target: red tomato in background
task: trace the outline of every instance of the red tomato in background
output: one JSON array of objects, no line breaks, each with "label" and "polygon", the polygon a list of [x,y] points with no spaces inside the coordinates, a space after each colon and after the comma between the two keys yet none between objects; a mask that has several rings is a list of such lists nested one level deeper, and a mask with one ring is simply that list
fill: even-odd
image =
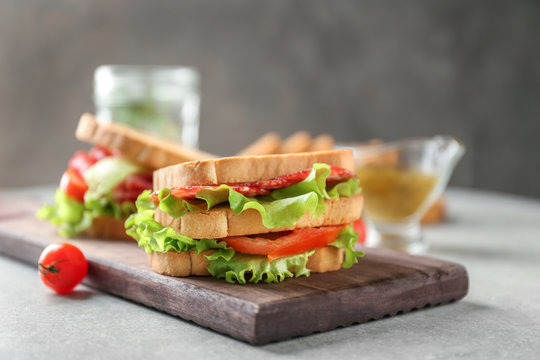
[{"label": "red tomato in background", "polygon": [[236,251],[247,254],[255,254],[266,255],[270,261],[281,257],[293,255],[312,249],[326,246],[335,240],[345,226],[327,226],[318,228],[307,228],[297,229],[275,239],[271,239],[257,236],[253,237],[247,236],[235,236],[223,238],[226,243]]},{"label": "red tomato in background", "polygon": [[69,243],[60,242],[48,245],[42,253],[38,261],[38,268],[40,276],[44,284],[56,292],[60,294],[68,293],[83,280],[87,273],[88,264],[84,254],[75,246]]},{"label": "red tomato in background", "polygon": [[74,170],[82,177],[88,168],[97,162],[96,158],[87,153],[83,151],[79,151],[74,154],[69,163],[68,169]]},{"label": "red tomato in background", "polygon": [[358,242],[362,244],[364,244],[366,240],[366,229],[365,224],[361,218],[353,222],[353,227],[354,231],[358,233]]},{"label": "red tomato in background", "polygon": [[137,190],[141,192],[147,189],[153,189],[153,175],[150,171],[150,173],[140,174],[134,174],[130,175],[125,179],[123,183],[127,190]]},{"label": "red tomato in background", "polygon": [[[74,154],[69,163],[68,169],[63,175],[60,182],[60,187],[69,197],[84,203],[84,194],[89,189],[84,179],[84,175],[88,168],[103,159],[112,156],[117,156],[116,152],[100,146],[94,146],[89,152],[79,151]],[[129,176],[113,190],[113,199],[119,203],[126,201],[134,202],[143,190],[152,189],[152,173],[145,174],[135,174]]]},{"label": "red tomato in background", "polygon": [[140,193],[145,190],[153,188],[152,181],[152,173],[148,173],[144,174],[133,174],[127,177],[124,181],[114,188],[112,194],[113,198],[117,203],[121,203],[127,201],[135,202]]},{"label": "red tomato in background", "polygon": [[88,187],[84,180],[76,171],[72,169],[68,169],[62,176],[60,183],[60,189],[68,196],[72,198],[81,202],[84,202],[84,195],[88,188]]},{"label": "red tomato in background", "polygon": [[89,155],[92,157],[97,161],[110,156],[114,156],[114,152],[106,148],[99,146],[95,146],[90,150]]}]

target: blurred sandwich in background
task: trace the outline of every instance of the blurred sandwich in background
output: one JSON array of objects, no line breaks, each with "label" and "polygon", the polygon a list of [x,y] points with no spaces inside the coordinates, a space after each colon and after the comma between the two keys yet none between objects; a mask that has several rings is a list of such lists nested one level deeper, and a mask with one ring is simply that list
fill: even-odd
[{"label": "blurred sandwich in background", "polygon": [[49,221],[58,228],[59,235],[71,237],[83,234],[91,237],[117,239],[131,239],[125,233],[123,221],[135,211],[135,202],[140,193],[147,189],[152,189],[152,172],[156,169],[187,161],[216,158],[216,156],[163,139],[122,124],[100,122],[92,114],[82,114],[76,132],[77,139],[93,145],[91,151],[79,151],[73,155],[61,179],[60,184],[55,196],[55,203],[43,206],[38,213],[38,217]]}]

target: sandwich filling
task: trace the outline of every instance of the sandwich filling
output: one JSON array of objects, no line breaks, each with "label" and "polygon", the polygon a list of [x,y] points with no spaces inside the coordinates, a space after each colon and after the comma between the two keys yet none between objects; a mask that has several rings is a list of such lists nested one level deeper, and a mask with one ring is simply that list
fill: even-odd
[{"label": "sandwich filling", "polygon": [[363,253],[353,250],[358,237],[350,224],[296,229],[291,231],[241,236],[233,236],[217,239],[192,239],[154,221],[156,207],[175,218],[184,216],[188,212],[207,211],[216,206],[229,206],[237,215],[251,208],[259,212],[266,228],[293,227],[308,210],[313,218],[319,217],[326,209],[325,200],[354,196],[360,193],[357,179],[351,171],[316,163],[311,169],[268,180],[250,183],[165,188],[158,192],[144,191],[136,202],[137,212],[129,217],[126,223],[127,232],[149,253],[175,251],[179,252],[194,250],[198,253],[207,250],[214,250],[204,258],[209,262],[208,270],[211,275],[232,282],[277,282],[293,276],[310,276],[306,265],[309,257],[320,247],[332,246],[345,249],[344,267],[351,267]]},{"label": "sandwich filling", "polygon": [[38,212],[38,218],[49,220],[53,224],[59,226],[59,234],[67,237],[74,236],[86,230],[91,226],[94,219],[101,216],[113,217],[122,221],[136,211],[135,202],[143,190],[152,188],[152,173],[146,169],[123,158],[117,154],[102,147],[96,146],[88,152],[79,151],[71,158],[68,168],[61,178],[60,186],[55,195],[55,204],[43,206]]},{"label": "sandwich filling", "polygon": [[[290,186],[305,180],[311,174],[311,169],[309,169],[266,180],[240,183],[226,184],[228,188],[246,196],[251,196],[268,195],[273,190]],[[220,191],[220,185],[199,185],[197,186],[176,187],[170,188],[170,195],[177,198],[186,199],[196,199],[200,190],[209,190]],[[343,182],[354,177],[354,173],[348,170],[332,166],[329,166],[330,172],[326,179],[326,187],[334,185],[338,183]],[[159,204],[160,200],[158,193],[154,192],[151,196],[151,200]]]},{"label": "sandwich filling", "polygon": [[[191,193],[191,187],[179,188],[165,188],[148,196],[161,210],[175,218],[183,217],[187,212],[197,213],[209,210],[218,205],[230,207],[235,213],[239,214],[249,209],[254,209],[260,213],[264,225],[268,228],[293,227],[308,210],[313,218],[319,217],[326,209],[325,199],[335,199],[357,195],[361,192],[357,179],[352,172],[342,169],[332,168],[325,164],[314,164],[313,168],[307,171],[307,176],[288,186],[274,189],[265,195],[247,196],[238,190],[254,188],[243,184],[224,184],[217,186],[199,186],[195,196],[190,195],[185,197],[181,196],[187,192]],[[260,182],[260,183],[271,182],[276,179]],[[342,180],[337,182],[339,176]],[[288,175],[282,178],[292,177]]]}]

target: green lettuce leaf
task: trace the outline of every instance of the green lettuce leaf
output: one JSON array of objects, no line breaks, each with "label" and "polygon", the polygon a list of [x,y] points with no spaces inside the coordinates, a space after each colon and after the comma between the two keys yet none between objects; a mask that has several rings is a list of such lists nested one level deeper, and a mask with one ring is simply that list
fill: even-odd
[{"label": "green lettuce leaf", "polygon": [[204,201],[198,200],[187,200],[181,199],[171,196],[171,190],[167,188],[161,189],[158,194],[159,201],[159,208],[173,217],[178,218],[183,216],[189,211],[195,213],[203,211],[207,211],[210,207]]},{"label": "green lettuce leaf", "polygon": [[143,171],[143,168],[138,165],[120,157],[111,156],[100,160],[86,170],[84,174],[84,179],[88,187],[87,195],[89,192],[94,197],[99,197],[109,195],[114,187],[115,187],[130,175]]},{"label": "green lettuce leaf", "polygon": [[269,228],[286,227],[294,226],[299,219],[308,211],[315,218],[320,216],[326,209],[325,199],[336,199],[342,196],[354,196],[360,192],[357,177],[338,184],[329,189],[326,188],[326,180],[331,171],[329,166],[325,164],[315,164],[307,178],[300,182],[291,186],[275,190],[267,196],[247,197],[233,190],[227,185],[222,185],[216,190],[205,189],[198,192],[196,196],[199,200],[187,200],[176,198],[170,195],[170,189],[162,189],[159,193],[160,202],[159,206],[161,210],[176,218],[183,216],[189,211],[194,212],[206,211],[217,204],[228,202],[231,208],[237,215],[249,209],[254,209],[260,213],[264,225]]},{"label": "green lettuce leaf", "polygon": [[84,201],[85,212],[89,213],[94,218],[100,216],[110,216],[120,220],[123,220],[136,211],[136,207],[134,203],[127,201],[119,203],[112,199],[112,195],[108,194],[104,196],[98,197],[91,193],[87,193],[85,196],[85,203]]},{"label": "green lettuce leaf", "polygon": [[92,218],[89,214],[85,212],[85,208],[82,203],[69,197],[62,191],[58,189],[55,194],[55,205],[46,205],[40,208],[37,213],[37,217],[44,220],[49,220],[54,225],[59,227],[58,233],[64,237],[71,237],[89,228],[92,222]]},{"label": "green lettuce leaf", "polygon": [[[248,281],[252,283],[256,283],[263,281],[267,283],[276,282],[280,282],[290,277],[309,276],[310,272],[306,266],[309,258],[316,250],[311,250],[300,254],[279,258],[271,262],[263,255],[252,255],[237,253],[229,260],[213,257],[214,254],[205,257],[209,262],[208,270],[215,278],[224,278],[227,282],[244,284]],[[249,274],[248,279],[245,278]]]},{"label": "green lettuce leaf", "polygon": [[120,204],[112,200],[110,196],[91,199],[87,199],[82,203],[69,197],[62,190],[57,189],[55,196],[55,204],[51,205],[46,205],[40,208],[37,213],[37,217],[41,219],[50,221],[53,225],[58,226],[58,234],[64,237],[72,237],[88,229],[91,225],[94,218],[101,216],[110,216],[121,220],[125,218],[136,211],[135,205],[127,201]]},{"label": "green lettuce leaf", "polygon": [[332,246],[345,249],[345,259],[341,267],[350,268],[353,264],[358,263],[357,257],[364,257],[364,252],[360,251],[355,251],[354,246],[358,240],[358,235],[353,229],[352,225],[347,225],[339,234],[337,239],[332,243],[328,245]]}]

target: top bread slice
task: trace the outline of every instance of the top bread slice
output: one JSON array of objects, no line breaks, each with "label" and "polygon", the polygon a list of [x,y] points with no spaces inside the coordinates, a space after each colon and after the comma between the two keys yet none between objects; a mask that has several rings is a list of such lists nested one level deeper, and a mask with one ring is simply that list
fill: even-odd
[{"label": "top bread slice", "polygon": [[155,192],[164,188],[202,185],[215,185],[248,182],[266,180],[292,173],[312,168],[315,163],[322,163],[354,171],[354,165],[353,154],[351,150],[332,150],[307,153],[282,154],[221,158],[221,159],[200,160],[188,162],[167,167],[154,171],[153,183]]},{"label": "top bread slice", "polygon": [[216,158],[215,155],[187,147],[181,145],[143,132],[134,128],[125,125],[114,123],[104,123],[97,121],[93,115],[85,113],[80,119],[76,132],[77,139],[96,145],[100,145],[109,149],[117,150],[125,157],[133,161],[150,168],[155,169],[187,161]]}]

